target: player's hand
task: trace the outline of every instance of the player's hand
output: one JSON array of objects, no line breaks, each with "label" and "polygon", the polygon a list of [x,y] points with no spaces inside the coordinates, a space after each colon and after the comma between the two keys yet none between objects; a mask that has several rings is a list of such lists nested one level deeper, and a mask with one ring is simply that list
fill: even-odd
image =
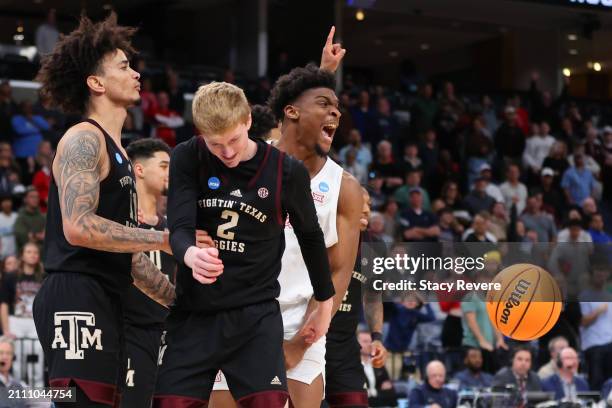
[{"label": "player's hand", "polygon": [[608,303],[601,303],[603,304],[599,305],[598,309],[597,309],[600,315],[606,313],[606,312],[608,308]]},{"label": "player's hand", "polygon": [[371,342],[371,363],[374,368],[380,368],[384,366],[387,358],[388,353],[384,345],[378,340]]},{"label": "player's hand", "polygon": [[343,49],[340,43],[333,44],[333,39],[335,32],[335,26],[332,26],[329,33],[323,48],[321,60],[320,68],[331,72],[335,72],[340,64],[343,58],[346,53],[346,49]]},{"label": "player's hand", "polygon": [[203,284],[213,284],[223,272],[224,267],[222,262],[218,257],[218,250],[215,248],[202,248],[190,247],[185,254],[185,264],[191,268],[194,279]]},{"label": "player's hand", "polygon": [[204,248],[215,247],[215,245],[213,240],[207,232],[208,231],[200,230],[196,230],[196,246],[199,248]]},{"label": "player's hand", "polygon": [[504,339],[501,335],[500,337],[496,343],[496,348],[505,350],[509,350],[509,348]]},{"label": "player's hand", "polygon": [[300,336],[298,332],[298,335],[294,336],[292,339],[283,341],[283,350],[286,370],[294,368],[303,358],[308,346],[305,342],[304,338]]},{"label": "player's hand", "polygon": [[299,333],[299,335],[303,337],[306,342],[310,344],[314,343],[327,333],[331,320],[331,314],[333,306],[333,296],[325,301],[319,302],[317,306],[309,316]]}]

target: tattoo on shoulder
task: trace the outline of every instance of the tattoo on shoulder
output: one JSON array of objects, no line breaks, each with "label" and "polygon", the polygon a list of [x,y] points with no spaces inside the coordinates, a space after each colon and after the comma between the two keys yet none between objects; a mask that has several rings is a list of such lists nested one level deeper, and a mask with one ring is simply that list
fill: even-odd
[{"label": "tattoo on shoulder", "polygon": [[93,131],[82,130],[78,132],[67,140],[58,155],[59,173],[57,178],[60,200],[62,204],[63,214],[67,218],[76,220],[89,211],[96,208],[98,203],[100,176],[99,172],[100,152],[100,139]]}]

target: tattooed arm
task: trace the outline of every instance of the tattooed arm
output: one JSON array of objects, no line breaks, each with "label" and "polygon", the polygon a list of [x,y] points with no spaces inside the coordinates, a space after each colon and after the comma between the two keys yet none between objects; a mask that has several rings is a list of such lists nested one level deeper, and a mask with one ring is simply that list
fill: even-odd
[{"label": "tattooed arm", "polygon": [[175,288],[169,280],[154,264],[144,253],[140,252],[132,255],[132,276],[134,280],[134,285],[150,298],[164,306],[168,306],[174,301],[175,295]]},{"label": "tattooed arm", "polygon": [[64,232],[67,240],[70,244],[103,251],[128,253],[160,249],[170,252],[167,232],[149,230],[128,227],[96,215],[99,199],[100,184],[103,172],[108,172],[108,164],[101,136],[94,131],[81,127],[80,129],[68,132],[62,139],[58,147],[53,167],[53,175],[57,185]]}]

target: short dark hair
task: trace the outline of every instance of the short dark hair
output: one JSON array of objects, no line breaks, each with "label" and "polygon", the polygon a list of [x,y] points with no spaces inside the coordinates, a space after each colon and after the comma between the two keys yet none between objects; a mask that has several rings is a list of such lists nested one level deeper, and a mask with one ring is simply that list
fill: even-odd
[{"label": "short dark hair", "polygon": [[529,353],[532,359],[533,359],[533,351],[531,347],[529,345],[525,344],[518,344],[512,348],[510,357],[511,361],[513,360],[518,352],[525,351]]},{"label": "short dark hair", "polygon": [[465,348],[464,353],[464,358],[468,358],[467,357],[471,351],[477,351],[481,353],[482,355],[482,351],[480,348],[476,347],[469,346]]},{"label": "short dark hair", "polygon": [[156,152],[165,152],[169,154],[171,150],[167,144],[160,139],[150,138],[143,139],[137,140],[129,144],[126,150],[129,158],[133,161],[152,158]]},{"label": "short dark hair", "polygon": [[249,130],[249,135],[254,138],[265,140],[269,137],[270,131],[278,125],[277,121],[271,109],[264,105],[255,105],[251,107],[251,114],[252,122],[251,127]]},{"label": "short dark hair", "polygon": [[275,84],[271,92],[270,98],[268,100],[268,105],[278,120],[282,121],[284,118],[284,108],[299,98],[305,91],[315,88],[327,88],[335,90],[336,83],[334,74],[328,71],[320,69],[315,65],[311,63],[304,67],[295,68],[287,74],[280,77]]},{"label": "short dark hair", "polygon": [[106,55],[120,49],[128,55],[136,53],[130,41],[137,28],[118,26],[117,21],[117,16],[113,11],[106,19],[98,23],[94,23],[84,15],[81,16],[78,27],[69,34],[60,38],[52,52],[43,58],[36,80],[42,83],[41,94],[48,98],[52,105],[58,107],[64,112],[81,114],[85,112],[90,95],[89,89],[85,81],[87,77],[100,71],[101,62]]}]

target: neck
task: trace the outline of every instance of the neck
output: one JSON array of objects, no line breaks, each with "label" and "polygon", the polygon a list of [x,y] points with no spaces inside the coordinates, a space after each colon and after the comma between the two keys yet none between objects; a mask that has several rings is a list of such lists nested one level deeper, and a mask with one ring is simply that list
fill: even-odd
[{"label": "neck", "polygon": [[280,150],[291,155],[302,162],[308,171],[311,178],[315,176],[323,167],[327,161],[327,157],[322,157],[315,151],[303,145],[301,141],[309,136],[303,134],[298,126],[288,126],[283,124],[281,131],[281,137],[278,144],[275,146]]},{"label": "neck", "polygon": [[121,146],[121,131],[127,114],[127,110],[125,107],[112,104],[107,99],[100,99],[97,104],[92,103],[85,116],[97,121],[103,129],[108,133],[118,146]]},{"label": "neck", "polygon": [[567,383],[571,383],[573,380],[573,374],[571,371],[561,370],[560,370],[559,374],[562,379]]},{"label": "neck", "polygon": [[34,274],[35,270],[35,267],[31,265],[23,263],[23,273],[27,275],[31,275]]},{"label": "neck", "polygon": [[154,217],[157,217],[157,202],[159,197],[149,191],[142,183],[137,182],[136,187],[138,199],[138,203],[139,209],[141,209],[146,220],[150,220]]}]

